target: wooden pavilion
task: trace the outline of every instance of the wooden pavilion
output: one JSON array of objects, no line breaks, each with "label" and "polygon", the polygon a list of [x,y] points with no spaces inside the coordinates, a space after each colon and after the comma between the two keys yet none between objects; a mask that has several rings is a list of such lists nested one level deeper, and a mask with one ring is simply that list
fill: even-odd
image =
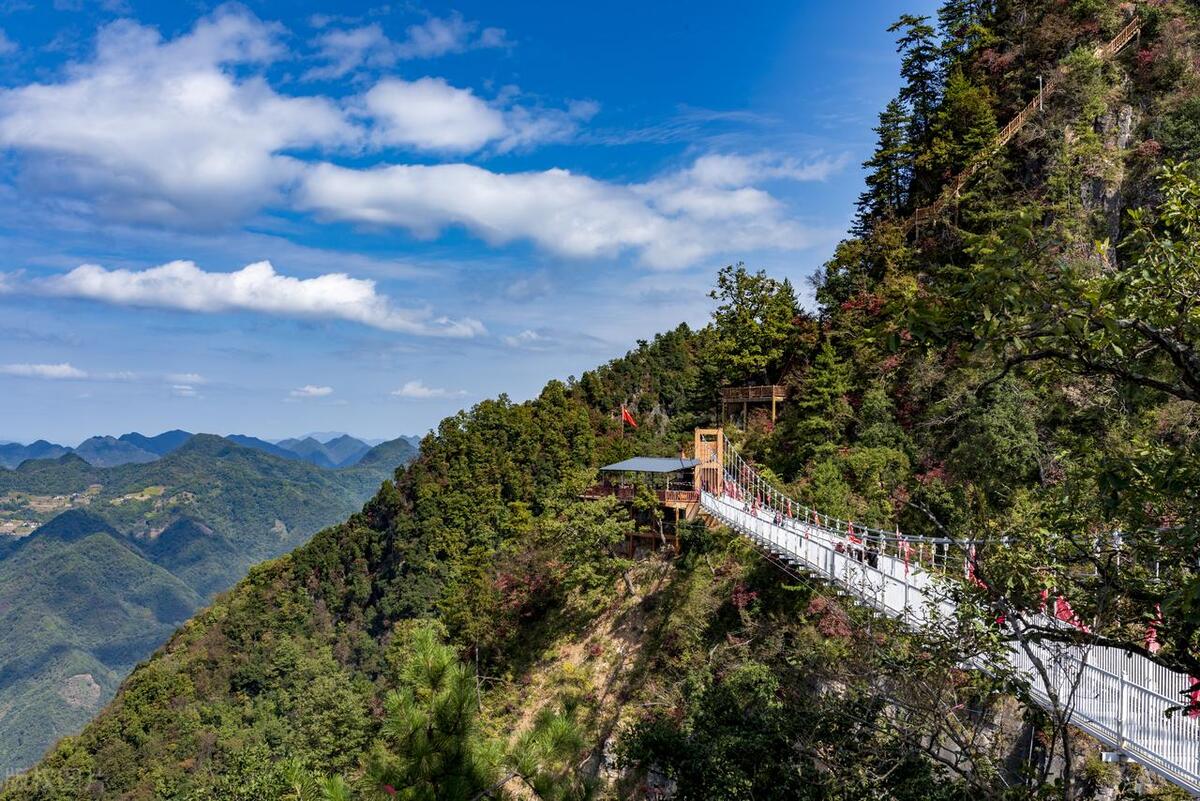
[{"label": "wooden pavilion", "polygon": [[585,499],[615,498],[631,506],[642,488],[654,496],[659,506],[658,515],[633,512],[641,527],[627,540],[628,553],[632,557],[640,547],[670,546],[679,551],[678,526],[680,522],[696,519],[700,514],[700,490],[720,493],[723,478],[722,463],[724,440],[719,429],[696,429],[693,451],[699,458],[683,455],[675,457],[637,456],[599,468],[600,480],[582,494]]}]

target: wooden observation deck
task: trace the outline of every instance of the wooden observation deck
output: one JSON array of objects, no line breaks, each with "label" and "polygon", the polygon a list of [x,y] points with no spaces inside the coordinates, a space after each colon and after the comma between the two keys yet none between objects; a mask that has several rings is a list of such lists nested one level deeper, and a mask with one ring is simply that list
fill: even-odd
[{"label": "wooden observation deck", "polygon": [[740,406],[743,425],[747,422],[751,405],[770,404],[771,423],[776,421],[778,404],[787,400],[787,388],[782,385],[756,385],[739,387],[727,387],[719,390],[722,422],[732,419]]}]

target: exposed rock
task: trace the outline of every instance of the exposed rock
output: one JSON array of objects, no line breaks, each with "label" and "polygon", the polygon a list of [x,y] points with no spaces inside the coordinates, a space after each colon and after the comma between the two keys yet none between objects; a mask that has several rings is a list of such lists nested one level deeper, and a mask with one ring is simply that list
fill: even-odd
[{"label": "exposed rock", "polygon": [[1133,107],[1129,104],[1122,104],[1119,109],[1117,115],[1117,120],[1116,147],[1122,150],[1127,149],[1132,139],[1133,131]]},{"label": "exposed rock", "polygon": [[70,707],[95,707],[100,699],[102,689],[90,673],[83,673],[74,675],[66,679],[58,693]]}]

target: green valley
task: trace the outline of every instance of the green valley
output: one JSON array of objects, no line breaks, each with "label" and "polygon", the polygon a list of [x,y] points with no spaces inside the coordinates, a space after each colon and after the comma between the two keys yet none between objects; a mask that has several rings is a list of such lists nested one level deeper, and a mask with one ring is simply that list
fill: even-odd
[{"label": "green valley", "polygon": [[0,773],[26,768],[59,737],[74,732],[107,702],[126,675],[196,611],[241,578],[253,564],[295,548],[322,527],[357,510],[387,477],[416,453],[404,439],[377,445],[363,466],[334,471],[245,448],[218,437],[196,435],[158,460],[106,468],[93,466],[71,453],[54,460],[27,461],[14,471],[0,471],[0,491],[7,520],[22,520],[32,531],[0,539]]}]

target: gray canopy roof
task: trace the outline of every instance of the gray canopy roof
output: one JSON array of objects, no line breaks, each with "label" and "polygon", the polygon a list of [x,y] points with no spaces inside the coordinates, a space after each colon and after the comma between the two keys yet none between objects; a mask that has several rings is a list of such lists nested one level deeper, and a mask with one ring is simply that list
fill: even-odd
[{"label": "gray canopy roof", "polygon": [[677,457],[642,457],[638,456],[599,468],[605,472],[632,472],[655,473],[670,473],[690,469],[700,462],[695,459],[684,459]]}]

